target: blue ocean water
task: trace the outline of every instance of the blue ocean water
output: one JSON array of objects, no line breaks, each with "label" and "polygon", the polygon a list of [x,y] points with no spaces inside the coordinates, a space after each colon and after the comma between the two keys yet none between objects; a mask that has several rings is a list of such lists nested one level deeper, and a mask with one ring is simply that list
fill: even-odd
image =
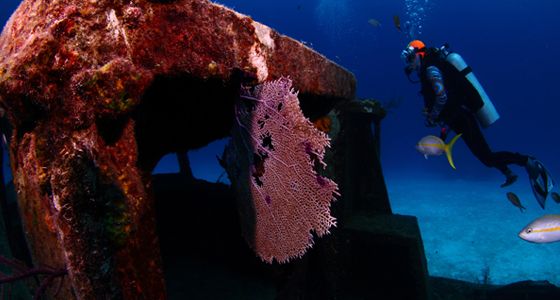
[{"label": "blue ocean water", "polygon": [[[482,267],[489,265],[496,284],[526,279],[543,279],[560,284],[551,261],[560,248],[560,244],[540,245],[529,244],[517,238],[517,231],[534,218],[544,213],[560,213],[560,208],[550,200],[544,212],[537,206],[531,194],[524,170],[518,167],[512,168],[521,178],[512,188],[504,189],[498,188],[503,179],[497,170],[487,168],[475,159],[460,139],[457,143],[453,154],[457,170],[452,170],[443,156],[425,160],[414,148],[415,143],[426,134],[438,134],[437,130],[424,127],[419,86],[410,83],[404,75],[400,52],[410,39],[410,35],[397,31],[393,24],[393,16],[398,15],[403,23],[410,21],[415,29],[412,35],[433,46],[448,42],[471,66],[501,115],[500,120],[484,131],[490,145],[494,150],[509,150],[534,155],[546,165],[554,176],[560,178],[559,124],[560,98],[558,90],[560,77],[560,35],[559,2],[550,0],[484,1],[405,0],[393,1],[355,0],[295,0],[272,1],[224,0],[219,2],[306,44],[354,73],[358,81],[357,96],[399,102],[382,123],[382,163],[394,212],[419,216],[431,274],[476,281]],[[215,157],[221,154],[225,141],[218,141],[205,148],[189,153],[195,176],[214,182],[222,172]],[[0,4],[0,24],[4,23],[20,1],[4,0]],[[522,214],[506,200],[506,191],[515,191],[527,207],[527,212]],[[155,172],[174,172],[176,168],[174,155],[162,159]],[[369,19],[379,20],[380,26],[371,26]],[[451,268],[455,264],[462,268]]]}]

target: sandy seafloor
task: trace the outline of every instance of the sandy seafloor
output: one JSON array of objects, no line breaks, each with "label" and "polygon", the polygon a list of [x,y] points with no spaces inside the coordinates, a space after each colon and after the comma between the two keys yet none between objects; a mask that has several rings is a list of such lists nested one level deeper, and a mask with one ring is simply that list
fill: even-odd
[{"label": "sandy seafloor", "polygon": [[[537,244],[526,242],[517,236],[518,232],[534,219],[545,214],[560,214],[560,206],[549,197],[546,204],[546,209],[542,210],[533,196],[525,174],[520,174],[520,179],[514,185],[504,188],[499,187],[500,181],[457,180],[432,180],[406,176],[387,178],[387,184],[394,213],[417,216],[424,244],[430,275],[447,277],[474,282],[482,282],[484,277],[484,269],[488,268],[490,284],[504,284],[524,280],[546,280],[560,287],[560,242],[545,244]],[[517,193],[527,210],[523,213],[509,202],[506,197],[508,190]]]}]

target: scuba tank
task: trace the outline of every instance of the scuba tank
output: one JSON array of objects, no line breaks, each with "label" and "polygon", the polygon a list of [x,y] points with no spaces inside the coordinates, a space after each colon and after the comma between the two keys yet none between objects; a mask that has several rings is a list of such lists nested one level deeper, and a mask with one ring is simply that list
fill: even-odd
[{"label": "scuba tank", "polygon": [[443,58],[459,72],[470,84],[478,94],[478,99],[468,99],[474,103],[470,103],[469,107],[473,107],[478,121],[485,129],[498,120],[500,116],[493,104],[474,74],[471,69],[459,54],[448,51],[449,45],[446,43],[438,49]]}]

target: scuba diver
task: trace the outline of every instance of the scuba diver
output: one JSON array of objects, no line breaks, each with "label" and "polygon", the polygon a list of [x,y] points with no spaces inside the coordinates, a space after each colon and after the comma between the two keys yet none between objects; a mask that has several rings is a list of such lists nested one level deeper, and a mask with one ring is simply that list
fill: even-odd
[{"label": "scuba diver", "polygon": [[[469,67],[459,54],[449,51],[449,47],[446,43],[441,48],[427,47],[421,40],[412,40],[402,52],[401,57],[406,65],[405,72],[409,80],[414,83],[421,83],[421,93],[424,99],[425,126],[430,127],[441,126],[441,132],[440,137],[445,140],[449,128],[461,135],[469,149],[484,165],[498,169],[506,178],[501,187],[509,186],[517,180],[518,176],[512,172],[508,165],[515,164],[526,168],[535,197],[543,209],[546,198],[553,186],[553,181],[541,162],[530,156],[514,152],[504,151],[495,152],[491,150],[479,126],[486,128],[495,122],[499,117],[498,113],[487,95]],[[419,81],[412,80],[410,76],[415,71]]]}]

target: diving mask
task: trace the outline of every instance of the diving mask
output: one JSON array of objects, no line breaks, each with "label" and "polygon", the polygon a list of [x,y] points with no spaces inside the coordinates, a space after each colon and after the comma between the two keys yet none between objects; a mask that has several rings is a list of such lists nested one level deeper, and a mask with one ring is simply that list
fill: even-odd
[{"label": "diving mask", "polygon": [[405,64],[407,66],[403,69],[409,81],[410,81],[414,83],[420,82],[417,80],[411,80],[410,75],[419,67],[420,63],[420,58],[416,58],[418,53],[417,49],[411,46],[410,46],[406,48],[401,52],[401,58]]},{"label": "diving mask", "polygon": [[409,65],[409,64],[413,63],[416,57],[416,50],[414,47],[410,46],[406,48],[401,52],[401,58],[405,64]]}]

